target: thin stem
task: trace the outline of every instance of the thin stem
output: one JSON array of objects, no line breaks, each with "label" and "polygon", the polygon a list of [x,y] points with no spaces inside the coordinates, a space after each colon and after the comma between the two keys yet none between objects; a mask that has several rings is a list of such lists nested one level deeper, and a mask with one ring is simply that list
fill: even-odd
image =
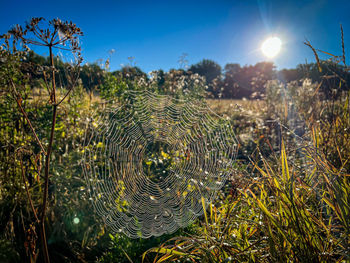
[{"label": "thin stem", "polygon": [[59,106],[65,99],[65,98],[69,95],[73,88],[73,85],[64,96],[56,105]]},{"label": "thin stem", "polygon": [[[15,101],[16,99],[17,104],[20,109],[21,112],[27,121],[29,126],[30,126],[31,129],[34,136],[42,151],[45,155],[47,155],[45,150],[38,137],[26,113],[21,104],[20,97],[19,99],[16,95]],[[12,83],[11,81],[12,85],[14,85],[13,82]]]},{"label": "thin stem", "polygon": [[56,28],[55,26],[54,31],[51,35],[50,44],[52,45],[57,36],[56,34],[57,32],[57,26]]},{"label": "thin stem", "polygon": [[53,104],[53,117],[50,135],[50,137],[45,163],[45,170],[44,179],[45,181],[43,199],[42,209],[41,222],[40,220],[41,232],[42,242],[45,260],[46,263],[50,262],[48,251],[46,236],[45,231],[45,221],[47,206],[48,193],[49,179],[50,157],[51,157],[55,126],[56,120],[57,110],[57,106]]},{"label": "thin stem", "polygon": [[67,51],[71,51],[72,50],[67,48],[57,47],[53,46],[53,48],[54,48]]},{"label": "thin stem", "polygon": [[56,105],[59,106],[65,99],[70,93],[73,89],[77,81],[77,76],[69,89],[63,97]]},{"label": "thin stem", "polygon": [[51,95],[51,91],[47,81],[46,73],[47,72],[43,71],[44,80],[45,86],[47,90],[49,95]]},{"label": "thin stem", "polygon": [[23,182],[24,182],[27,195],[31,208],[35,217],[38,223],[40,221],[38,217],[32,201],[32,199],[27,185],[27,181],[25,177],[23,163],[22,157],[20,160],[21,167],[21,171]]},{"label": "thin stem", "polygon": [[50,55],[50,59],[52,70],[52,91],[53,99],[53,103],[56,104],[56,89],[55,76],[55,72],[54,59],[52,49],[52,45],[49,45]]},{"label": "thin stem", "polygon": [[48,263],[50,262],[47,244],[45,229],[45,220],[47,207],[48,191],[49,182],[50,160],[52,150],[56,120],[57,112],[56,95],[55,72],[54,60],[53,58],[52,47],[50,44],[49,48],[50,52],[50,58],[52,70],[52,92],[53,112],[51,128],[50,136],[49,141],[45,163],[45,170],[44,179],[45,181],[43,197],[42,212],[40,224],[41,228],[41,233],[43,249],[45,262]]}]

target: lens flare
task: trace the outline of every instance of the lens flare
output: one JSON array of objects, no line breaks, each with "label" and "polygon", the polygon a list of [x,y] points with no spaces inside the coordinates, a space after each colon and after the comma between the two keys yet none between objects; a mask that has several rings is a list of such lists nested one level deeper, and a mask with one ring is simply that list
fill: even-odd
[{"label": "lens flare", "polygon": [[76,216],[73,220],[74,225],[75,224],[79,224],[80,223],[80,219],[77,217]]},{"label": "lens flare", "polygon": [[269,58],[273,58],[274,57],[280,52],[282,44],[281,40],[277,37],[270,37],[264,41],[261,47],[261,49],[264,55]]}]

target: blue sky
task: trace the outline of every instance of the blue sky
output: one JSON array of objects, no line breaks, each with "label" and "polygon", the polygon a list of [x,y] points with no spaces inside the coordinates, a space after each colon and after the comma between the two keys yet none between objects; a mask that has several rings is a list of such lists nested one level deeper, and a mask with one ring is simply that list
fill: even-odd
[{"label": "blue sky", "polygon": [[1,0],[0,18],[0,33],[4,33],[14,24],[23,24],[32,17],[42,16],[48,19],[59,17],[63,20],[71,20],[83,30],[82,45],[84,61],[89,62],[107,58],[109,50],[116,49],[111,58],[111,69],[114,70],[129,62],[127,58],[133,56],[137,65],[146,72],[159,69],[179,68],[178,60],[182,53],[188,53],[189,64],[194,64],[205,58],[214,60],[223,66],[227,63],[253,64],[266,60],[260,50],[261,42],[271,35],[279,36],[283,42],[282,52],[273,60],[278,69],[295,67],[299,63],[314,61],[313,54],[302,42],[307,39],[318,48],[341,55],[340,34],[340,23],[343,24],[346,44],[350,47],[350,1],[307,0],[303,1],[248,0],[182,1],[124,1],[116,0],[112,1],[100,0],[88,1],[72,0],[50,1],[26,0],[8,1]]}]

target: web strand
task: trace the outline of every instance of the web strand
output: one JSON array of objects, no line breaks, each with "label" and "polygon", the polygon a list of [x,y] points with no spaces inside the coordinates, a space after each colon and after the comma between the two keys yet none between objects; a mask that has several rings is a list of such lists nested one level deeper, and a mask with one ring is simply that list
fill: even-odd
[{"label": "web strand", "polygon": [[232,174],[237,148],[237,141],[230,123],[217,116],[206,106],[198,102],[180,101],[168,96],[157,95],[147,91],[141,92],[130,91],[129,94],[131,103],[123,105],[119,108],[107,111],[100,115],[98,120],[92,120],[87,129],[84,150],[83,168],[85,177],[96,212],[105,219],[106,223],[114,233],[121,232],[132,238],[158,236],[167,233],[172,233],[181,227],[185,227],[192,222],[195,218],[203,213],[201,198],[204,197],[207,202],[213,200],[217,191],[223,186],[227,178]]}]

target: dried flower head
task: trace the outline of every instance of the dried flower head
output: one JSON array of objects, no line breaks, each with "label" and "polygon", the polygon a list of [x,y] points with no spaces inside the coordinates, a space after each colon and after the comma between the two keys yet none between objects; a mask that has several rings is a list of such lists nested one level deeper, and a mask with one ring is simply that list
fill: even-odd
[{"label": "dried flower head", "polygon": [[[81,48],[79,42],[79,36],[84,35],[80,28],[73,23],[68,21],[63,21],[59,19],[53,19],[47,22],[44,18],[40,17],[36,17],[27,22],[24,30],[21,25],[16,25],[8,32],[9,36],[7,37],[13,36],[14,40],[16,41],[20,40],[25,45],[31,44],[40,46],[44,46],[69,51],[71,51],[77,59],[79,64],[80,64],[82,60],[81,55]],[[4,39],[7,36],[3,36]],[[69,45],[69,48],[66,46]]]}]

